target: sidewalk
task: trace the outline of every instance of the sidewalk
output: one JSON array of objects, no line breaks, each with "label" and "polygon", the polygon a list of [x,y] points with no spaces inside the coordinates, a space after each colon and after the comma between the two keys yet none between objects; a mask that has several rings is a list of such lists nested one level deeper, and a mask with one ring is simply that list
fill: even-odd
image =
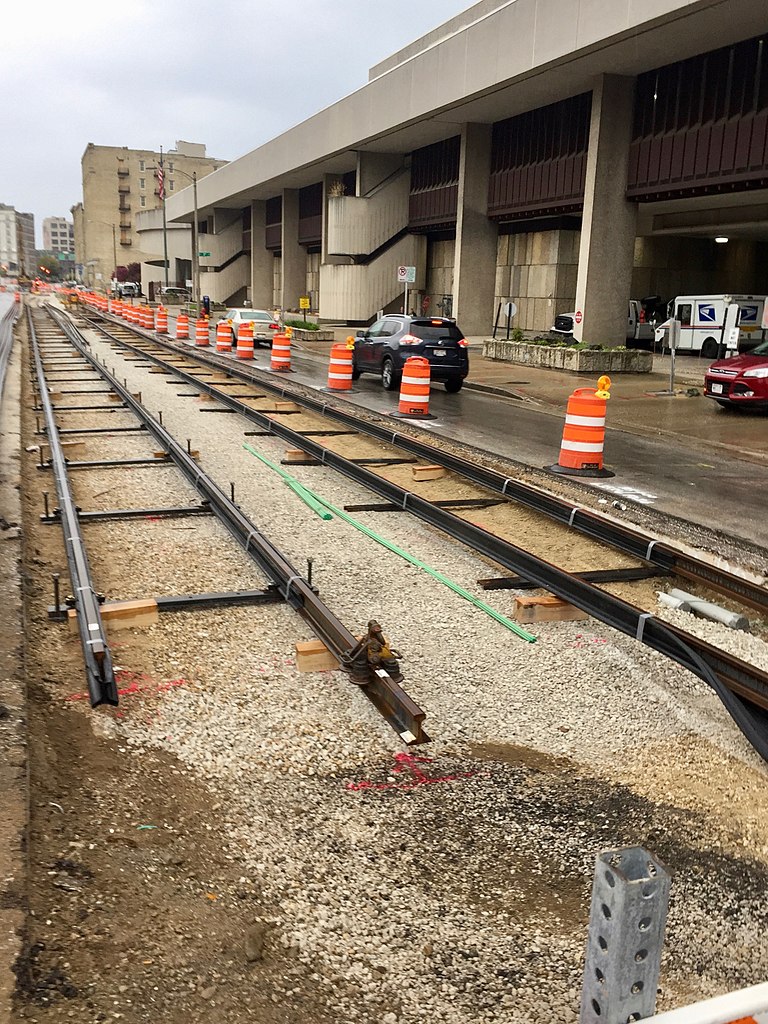
[{"label": "sidewalk", "polygon": [[[651,374],[621,374],[613,377],[608,414],[608,426],[650,438],[669,438],[671,442],[718,452],[762,464],[768,463],[768,432],[765,415],[723,410],[704,396],[704,373],[710,361],[697,356],[679,355],[676,361],[675,395],[663,394],[669,390],[670,357],[656,355]],[[464,389],[513,400],[531,402],[539,411],[563,417],[568,397],[575,388],[596,386],[596,381],[585,375],[539,368],[484,358],[481,354],[483,337],[470,337],[470,371]],[[303,355],[327,361],[331,342],[309,342],[297,343]],[[342,343],[354,332],[342,327],[334,329],[337,343]]]}]

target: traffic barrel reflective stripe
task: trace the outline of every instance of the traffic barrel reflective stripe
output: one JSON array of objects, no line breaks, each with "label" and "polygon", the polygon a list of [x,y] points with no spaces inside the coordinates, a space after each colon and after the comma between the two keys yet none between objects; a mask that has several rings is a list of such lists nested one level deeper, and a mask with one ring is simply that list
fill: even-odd
[{"label": "traffic barrel reflective stripe", "polygon": [[291,358],[291,354],[290,337],[286,334],[278,333],[273,336],[271,355],[271,370],[274,372],[286,372],[290,370]]},{"label": "traffic barrel reflective stripe", "polygon": [[141,326],[146,330],[152,330],[154,327],[154,313],[151,307],[144,306],[142,310],[142,315]]},{"label": "traffic barrel reflective stripe", "polygon": [[203,318],[195,321],[195,343],[196,347],[204,347],[209,346],[210,342],[209,331],[209,323],[207,319]]},{"label": "traffic barrel reflective stripe", "polygon": [[187,314],[178,314],[176,322],[176,339],[189,339],[189,318]]},{"label": "traffic barrel reflective stripe", "polygon": [[229,323],[221,320],[217,325],[216,330],[216,352],[231,352],[232,334]]},{"label": "traffic barrel reflective stripe", "polygon": [[162,334],[168,334],[168,316],[167,311],[164,306],[159,306],[157,310],[156,319],[156,332]]},{"label": "traffic barrel reflective stripe", "polygon": [[558,463],[563,469],[582,470],[602,470],[605,432],[606,399],[598,396],[595,388],[579,388],[572,393],[568,401]]},{"label": "traffic barrel reflective stripe", "polygon": [[254,339],[253,324],[249,322],[239,324],[237,334],[236,359],[254,359]]},{"label": "traffic barrel reflective stripe", "polygon": [[353,357],[353,351],[344,344],[335,344],[331,346],[327,386],[329,390],[343,391],[352,389]]},{"label": "traffic barrel reflective stripe", "polygon": [[425,357],[414,356],[407,359],[401,381],[398,410],[400,414],[411,416],[428,415],[429,411],[430,379],[430,363]]}]

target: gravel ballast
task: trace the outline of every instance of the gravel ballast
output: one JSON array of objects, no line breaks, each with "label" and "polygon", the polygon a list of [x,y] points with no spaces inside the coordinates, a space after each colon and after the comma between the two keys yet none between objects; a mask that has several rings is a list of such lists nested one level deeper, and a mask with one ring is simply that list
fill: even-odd
[{"label": "gravel ballast", "polygon": [[[126,760],[137,767],[149,753],[170,757],[211,794],[207,822],[226,856],[261,893],[254,924],[264,927],[264,962],[276,964],[269,990],[291,1019],[302,1019],[296,977],[315,984],[324,1004],[312,1020],[384,1024],[577,1021],[593,859],[600,849],[640,843],[652,850],[673,872],[672,897],[658,1008],[662,1009],[766,979],[765,896],[768,868],[767,772],[706,685],[671,662],[595,620],[535,625],[536,644],[528,644],[429,577],[338,520],[322,522],[265,466],[242,449],[244,440],[278,463],[287,446],[270,437],[243,437],[254,425],[235,415],[199,414],[200,403],[110,352],[110,361],[179,439],[190,437],[204,467],[225,491],[236,480],[238,504],[301,570],[310,556],[321,596],[354,632],[375,616],[404,656],[405,688],[426,711],[431,744],[407,750],[342,672],[299,674],[293,644],[311,635],[286,605],[169,615],[145,631],[126,631],[117,650],[122,664],[161,684],[124,703],[121,716],[93,715],[94,729],[124,747]],[[89,527],[95,573],[136,596],[185,585],[186,593],[216,585],[216,569],[235,586],[261,586],[216,522],[195,518],[181,534],[170,524],[128,524],[123,548],[132,568],[127,581],[100,525]],[[405,514],[355,513],[358,519],[508,615],[514,591],[481,591],[475,580],[491,574],[487,562]],[[296,467],[289,472],[335,505],[372,500],[368,491],[322,467]],[[153,504],[182,502],[172,469],[131,470],[131,493]],[[116,507],[117,470],[78,477],[78,500]],[[766,646],[758,637],[730,635],[729,641],[762,666]],[[594,549],[574,535],[567,553],[574,567],[589,568]],[[719,628],[684,615],[683,627],[720,643]],[[55,660],[58,633],[40,654]],[[111,351],[92,334],[94,352]]]}]

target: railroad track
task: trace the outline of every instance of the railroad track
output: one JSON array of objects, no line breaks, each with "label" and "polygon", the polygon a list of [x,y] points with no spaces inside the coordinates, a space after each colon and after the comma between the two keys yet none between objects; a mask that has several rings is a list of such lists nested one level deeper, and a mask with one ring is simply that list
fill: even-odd
[{"label": "railroad track", "polygon": [[629,554],[667,574],[674,573],[714,589],[764,613],[768,608],[768,592],[764,587],[624,525],[512,479],[458,455],[402,433],[366,415],[360,416],[277,381],[265,373],[233,364],[230,359],[205,354],[187,345],[180,345],[102,317],[89,316],[85,319],[111,342],[147,360],[301,450],[324,465],[333,468],[385,498],[386,502],[427,522],[532,583],[552,593],[687,668],[711,686],[746,737],[764,759],[768,760],[768,673],[676,627],[661,622],[655,616],[550,563],[398,485],[367,468],[328,449],[313,438],[248,405],[216,383],[175,365],[169,356],[199,363],[270,394],[288,398],[298,405],[370,437],[445,468],[504,499],[517,501],[595,540]]},{"label": "railroad track", "polygon": [[[89,352],[87,343],[66,316],[49,310],[45,323],[53,321],[64,338],[119,399],[123,407],[133,413],[141,426],[162,448],[168,461],[172,462],[200,494],[205,510],[213,514],[271,582],[269,591],[229,594],[195,595],[198,605],[258,603],[264,600],[282,600],[295,609],[341,663],[358,639],[334,614],[307,580],[199,466],[192,453],[173,437],[160,420],[150,415],[135,396]],[[70,469],[108,465],[129,465],[158,461],[154,459],[71,463],[65,457],[48,384],[35,318],[29,311],[28,320],[40,411],[44,414],[44,429],[56,485],[58,507],[53,517],[62,523],[75,610],[86,667],[86,677],[92,705],[118,704],[114,667],[100,610],[101,600],[93,583],[80,525],[85,516],[75,503],[69,478]],[[383,670],[369,673],[364,652],[351,665],[349,671],[369,699],[407,744],[428,741],[423,725],[425,714],[403,689]],[[198,513],[199,509],[139,510],[139,514]],[[164,598],[164,610],[175,610],[184,604],[184,598]],[[111,518],[126,518],[137,510],[118,510]]]}]

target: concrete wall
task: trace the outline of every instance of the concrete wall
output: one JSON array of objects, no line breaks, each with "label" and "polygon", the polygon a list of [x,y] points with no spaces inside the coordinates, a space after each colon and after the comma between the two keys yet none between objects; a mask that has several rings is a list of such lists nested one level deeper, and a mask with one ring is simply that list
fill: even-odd
[{"label": "concrete wall", "polygon": [[306,260],[307,264],[306,273],[306,286],[305,295],[310,296],[313,310],[318,307],[319,300],[321,253],[308,253]]},{"label": "concrete wall", "polygon": [[427,267],[425,291],[430,298],[429,311],[438,315],[437,303],[441,300],[443,295],[452,295],[454,286],[455,244],[455,240],[447,240],[429,241],[427,247]]},{"label": "concrete wall", "polygon": [[548,332],[557,313],[574,310],[580,232],[566,229],[500,236],[498,242],[497,266],[493,317],[499,302],[511,297],[518,307],[518,312],[512,325],[525,331]]}]

